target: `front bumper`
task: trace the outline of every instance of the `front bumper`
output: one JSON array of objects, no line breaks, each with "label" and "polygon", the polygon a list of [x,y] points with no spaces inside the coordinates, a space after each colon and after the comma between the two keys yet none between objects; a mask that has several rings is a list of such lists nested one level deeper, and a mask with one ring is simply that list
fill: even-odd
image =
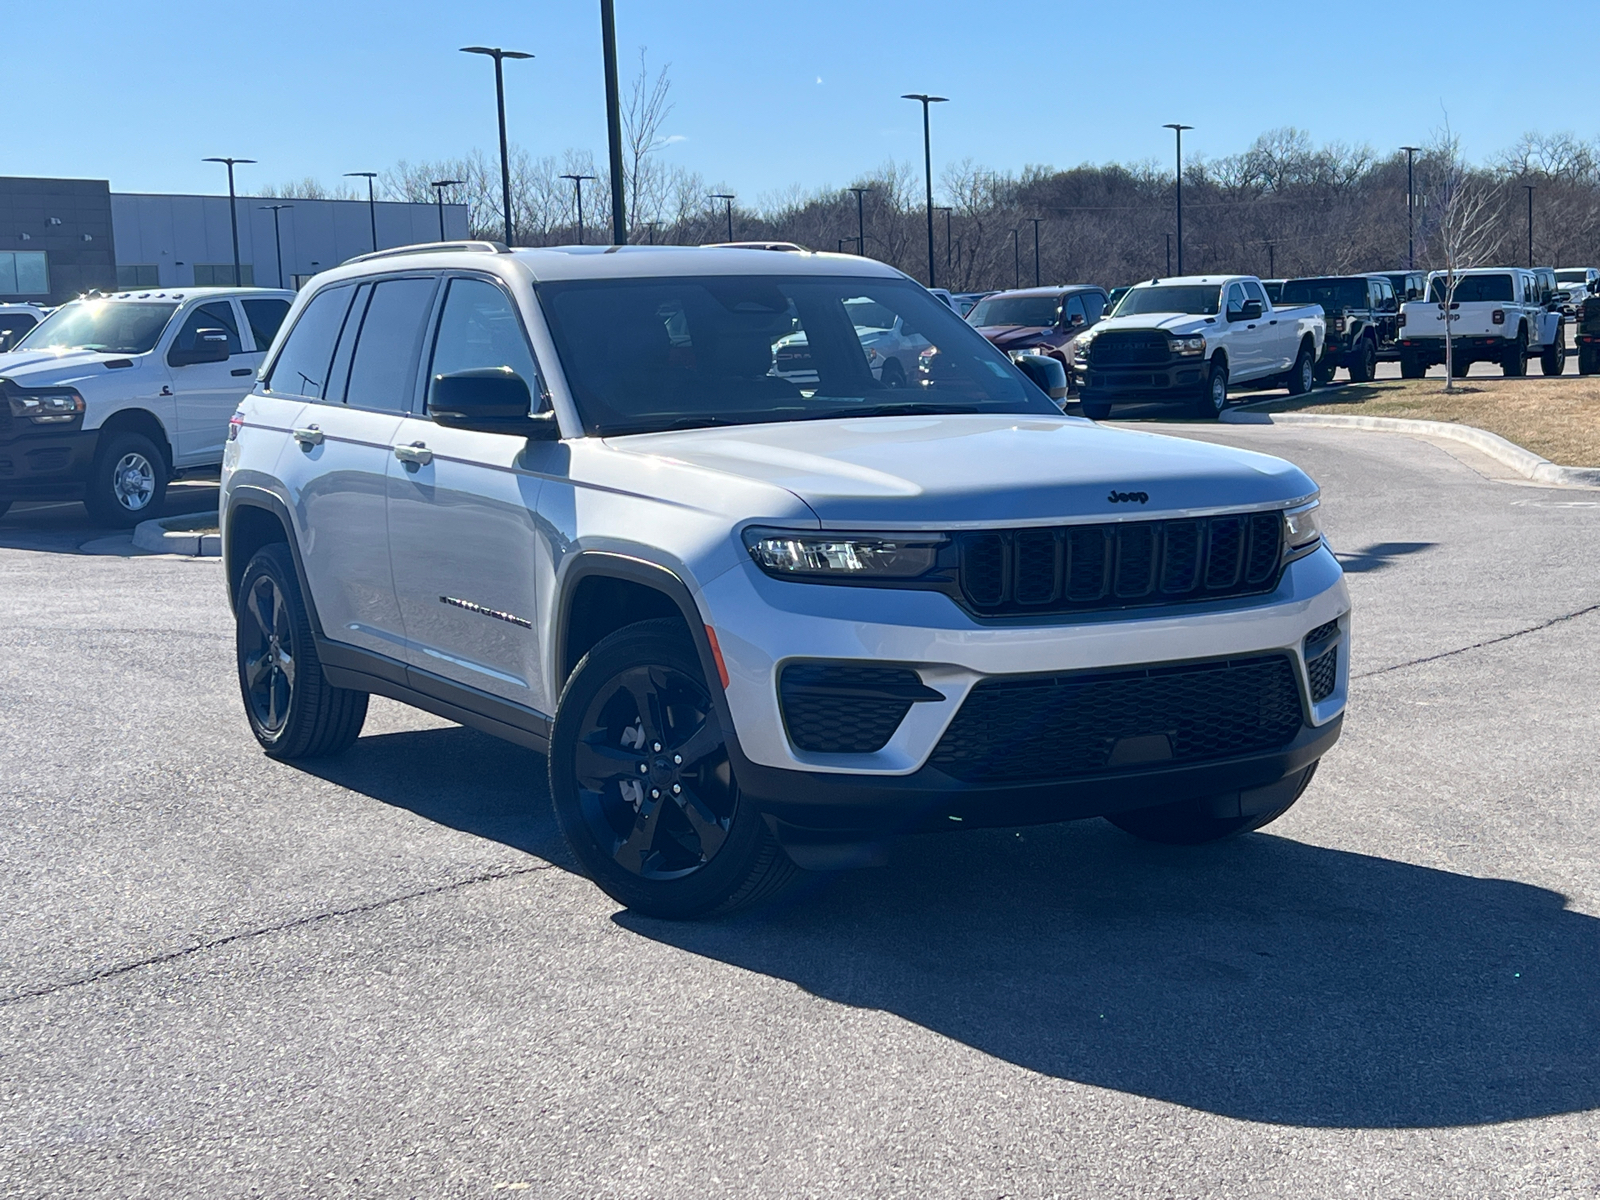
[{"label": "front bumper", "polygon": [[[1348,652],[1343,653],[1335,688],[1324,700],[1311,700],[1302,643],[1312,629],[1337,620],[1348,645],[1349,594],[1334,555],[1325,547],[1287,567],[1276,591],[1255,598],[1032,622],[975,620],[938,592],[834,587],[772,580],[752,564],[742,564],[706,584],[699,596],[703,615],[716,632],[728,678],[726,692],[740,786],[764,809],[790,823],[837,828],[958,816],[963,820],[1059,820],[1172,799],[1264,786],[1314,760],[1335,740],[1347,693]],[[931,756],[975,686],[994,677],[1111,670],[1273,653],[1290,656],[1301,693],[1304,728],[1293,744],[1266,753],[1189,765],[1165,764],[1098,777],[996,785],[963,783],[928,765]],[[800,750],[790,740],[778,694],[783,667],[798,660],[905,666],[943,699],[914,704],[880,750],[868,753],[823,753]]]},{"label": "front bumper", "polygon": [[21,427],[12,419],[9,430],[0,431],[0,500],[45,500],[81,498],[93,461],[100,431],[53,427]]},{"label": "front bumper", "polygon": [[1104,399],[1119,398],[1168,397],[1196,392],[1202,385],[1207,368],[1204,360],[1198,358],[1164,364],[1106,368],[1091,366],[1078,368],[1079,389]]}]

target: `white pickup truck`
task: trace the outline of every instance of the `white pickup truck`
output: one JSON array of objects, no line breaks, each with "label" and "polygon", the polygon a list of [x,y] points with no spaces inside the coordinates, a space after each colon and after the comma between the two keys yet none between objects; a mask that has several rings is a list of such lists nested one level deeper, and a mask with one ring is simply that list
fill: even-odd
[{"label": "white pickup truck", "polygon": [[234,407],[254,386],[256,372],[294,297],[294,292],[251,288],[193,288],[170,292],[123,293],[70,301],[28,331],[12,351],[0,354],[0,516],[17,500],[81,499],[101,524],[126,527],[154,515],[175,472],[220,465]]},{"label": "white pickup truck", "polygon": [[[1544,375],[1561,375],[1566,357],[1564,320],[1557,297],[1546,296],[1535,271],[1523,268],[1480,268],[1457,272],[1454,296],[1449,308],[1453,373],[1461,377],[1477,362],[1498,363],[1507,377],[1526,375],[1529,357],[1538,354]],[[1427,298],[1403,304],[1400,319],[1400,358],[1403,378],[1422,378],[1429,367],[1446,363],[1446,273],[1433,271],[1428,278]]]},{"label": "white pickup truck", "polygon": [[1106,418],[1115,402],[1134,400],[1182,400],[1200,417],[1215,417],[1226,407],[1230,386],[1286,386],[1293,395],[1308,392],[1314,385],[1314,367],[1323,351],[1326,321],[1319,305],[1275,307],[1256,276],[1218,275],[1154,280],[1134,286],[1119,301],[1114,315],[1077,339],[1074,366],[1080,385],[1082,414],[1093,419]]}]

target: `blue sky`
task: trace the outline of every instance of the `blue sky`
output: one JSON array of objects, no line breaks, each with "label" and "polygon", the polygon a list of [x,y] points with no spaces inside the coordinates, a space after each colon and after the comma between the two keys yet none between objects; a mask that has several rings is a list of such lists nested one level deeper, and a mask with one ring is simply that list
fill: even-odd
[{"label": "blue sky", "polygon": [[[653,64],[671,63],[674,144],[663,152],[750,202],[791,186],[841,185],[885,160],[920,161],[919,107],[897,96],[925,90],[952,98],[935,109],[934,166],[968,157],[994,169],[1171,158],[1170,120],[1195,125],[1185,148],[1216,157],[1242,149],[1261,130],[1295,124],[1320,141],[1366,142],[1380,150],[1426,139],[1447,111],[1469,157],[1488,156],[1530,129],[1600,135],[1600,111],[1574,76],[1555,67],[1600,35],[1600,5],[1566,4],[1509,40],[1494,34],[1520,6],[1482,0],[1337,8],[1315,3],[1147,2],[995,4],[941,0],[798,0],[788,5],[726,0],[615,0],[625,79],[645,45]],[[240,188],[312,175],[322,178],[495,146],[492,65],[455,49],[474,42],[532,51],[536,59],[507,65],[510,137],[537,155],[583,147],[603,156],[605,134],[597,0],[393,0],[389,4],[294,0],[253,3],[57,1],[10,4],[4,23],[8,114],[0,173],[108,178],[119,191],[224,191],[221,169],[198,160],[223,153],[262,160],[240,171]]]}]

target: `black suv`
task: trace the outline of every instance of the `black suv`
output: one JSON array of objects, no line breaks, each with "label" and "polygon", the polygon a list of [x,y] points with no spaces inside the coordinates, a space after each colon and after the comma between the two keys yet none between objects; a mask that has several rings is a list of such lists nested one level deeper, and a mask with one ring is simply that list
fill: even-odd
[{"label": "black suv", "polygon": [[1327,323],[1324,352],[1316,367],[1318,382],[1327,383],[1339,366],[1347,367],[1352,383],[1373,380],[1379,359],[1392,356],[1397,343],[1399,303],[1393,283],[1386,276],[1374,274],[1290,279],[1283,284],[1281,299],[1283,304],[1321,304]]}]

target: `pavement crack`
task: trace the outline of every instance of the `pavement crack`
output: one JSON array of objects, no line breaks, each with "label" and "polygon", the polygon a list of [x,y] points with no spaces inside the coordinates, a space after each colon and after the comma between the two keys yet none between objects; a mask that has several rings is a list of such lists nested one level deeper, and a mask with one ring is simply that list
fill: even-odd
[{"label": "pavement crack", "polygon": [[1463,647],[1371,670],[1352,677],[1353,681],[1367,678],[1452,657],[1512,640],[1556,626],[1600,611],[1600,602],[1572,612],[1560,615],[1531,626]]},{"label": "pavement crack", "polygon": [[554,865],[546,863],[522,868],[486,872],[464,879],[344,908],[332,909],[272,925],[255,928],[204,941],[182,949],[155,955],[42,987],[0,996],[0,1008],[26,1000],[50,996],[65,991],[108,980],[150,967],[164,965],[202,952],[269,935],[316,925],[325,921],[374,912],[402,903],[457,891],[480,884],[498,881],[552,869]]}]

